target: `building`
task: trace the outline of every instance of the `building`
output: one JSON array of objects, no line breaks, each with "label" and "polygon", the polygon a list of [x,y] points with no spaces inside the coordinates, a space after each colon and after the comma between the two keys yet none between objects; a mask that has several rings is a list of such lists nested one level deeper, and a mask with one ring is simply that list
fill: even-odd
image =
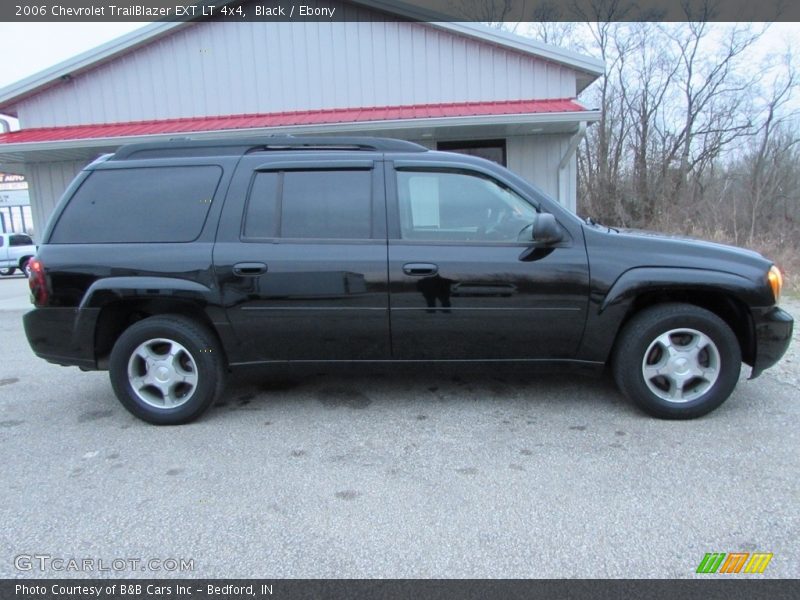
[{"label": "building", "polygon": [[0,171],[24,174],[30,183],[31,206],[36,231],[41,231],[62,192],[76,173],[91,160],[126,143],[185,136],[200,138],[280,133],[353,134],[389,136],[416,141],[429,147],[475,153],[500,161],[571,208],[575,209],[577,173],[575,151],[587,125],[601,116],[576,100],[578,94],[604,71],[601,61],[477,24],[409,21],[399,8],[392,14],[374,12],[367,1],[357,0],[351,22],[231,22],[155,23],[0,90],[0,113],[19,119],[20,130],[0,134]]}]

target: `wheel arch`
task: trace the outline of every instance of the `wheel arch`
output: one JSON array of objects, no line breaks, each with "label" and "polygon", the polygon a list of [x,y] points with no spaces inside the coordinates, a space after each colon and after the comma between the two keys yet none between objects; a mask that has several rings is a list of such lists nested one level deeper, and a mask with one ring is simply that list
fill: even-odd
[{"label": "wheel arch", "polygon": [[630,305],[620,324],[614,345],[610,351],[613,355],[620,332],[635,315],[646,309],[656,305],[681,303],[695,306],[706,309],[721,318],[731,329],[737,338],[742,355],[743,362],[752,365],[755,358],[755,332],[753,320],[749,310],[740,300],[733,296],[720,291],[712,291],[695,288],[688,287],[671,289],[667,291],[659,290],[648,290],[636,296]]},{"label": "wheel arch", "polygon": [[98,280],[87,291],[80,305],[78,329],[89,329],[93,340],[94,356],[99,369],[105,368],[114,344],[121,334],[133,324],[145,318],[162,315],[176,314],[190,319],[207,329],[218,340],[226,365],[227,359],[220,334],[207,309],[211,300],[211,289],[195,282],[171,278],[151,277],[118,277]]},{"label": "wheel arch", "polygon": [[706,309],[720,317],[732,330],[738,340],[744,362],[752,366],[755,359],[755,331],[753,319],[748,306],[766,305],[771,302],[753,282],[739,275],[725,272],[686,268],[643,268],[630,269],[620,276],[597,305],[596,311],[591,311],[590,318],[581,348],[581,353],[596,360],[608,361],[615,349],[620,333],[633,316],[652,306],[668,303],[685,303]]},{"label": "wheel arch", "polygon": [[223,358],[227,364],[223,343],[216,328],[206,312],[200,304],[189,300],[173,299],[160,299],[141,297],[139,298],[129,298],[109,303],[100,310],[96,321],[94,335],[94,354],[99,368],[105,368],[113,346],[122,333],[135,323],[149,317],[173,314],[188,318],[202,326],[215,336],[223,354]]}]

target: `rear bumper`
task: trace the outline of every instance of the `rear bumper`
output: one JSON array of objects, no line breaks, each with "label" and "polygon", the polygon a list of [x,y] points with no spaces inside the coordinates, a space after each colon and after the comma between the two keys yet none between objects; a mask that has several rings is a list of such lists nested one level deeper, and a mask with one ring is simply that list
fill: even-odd
[{"label": "rear bumper", "polygon": [[793,326],[793,316],[776,306],[752,310],[755,334],[755,358],[752,369],[751,379],[756,377],[779,361],[786,351],[792,338]]},{"label": "rear bumper", "polygon": [[23,324],[28,341],[34,353],[39,357],[56,364],[67,366],[78,366],[85,369],[97,369],[97,364],[94,355],[93,323],[92,318],[97,316],[85,314],[88,309],[47,307],[49,308],[36,308],[23,315]]}]

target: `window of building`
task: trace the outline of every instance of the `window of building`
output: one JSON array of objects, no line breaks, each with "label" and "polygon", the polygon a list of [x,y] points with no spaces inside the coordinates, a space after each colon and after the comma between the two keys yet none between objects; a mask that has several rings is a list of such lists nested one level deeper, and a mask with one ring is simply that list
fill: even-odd
[{"label": "window of building", "polygon": [[498,140],[462,141],[442,141],[437,143],[437,150],[460,153],[478,157],[493,161],[503,166],[507,166],[506,159],[506,142],[503,138]]},{"label": "window of building", "polygon": [[222,173],[219,166],[181,166],[173,167],[133,168],[93,171],[82,184],[61,214],[51,237],[50,243],[189,242],[199,237]]},{"label": "window of building", "polygon": [[355,170],[313,170],[257,173],[252,183],[244,227],[244,237],[249,238],[357,239],[370,239],[372,226],[372,171],[364,169]]}]

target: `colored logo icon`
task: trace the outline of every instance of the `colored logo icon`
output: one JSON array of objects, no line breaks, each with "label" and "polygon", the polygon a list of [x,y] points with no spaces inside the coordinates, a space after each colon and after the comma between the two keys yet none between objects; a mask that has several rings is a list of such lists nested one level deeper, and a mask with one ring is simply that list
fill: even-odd
[{"label": "colored logo icon", "polygon": [[773,553],[706,553],[704,557],[697,568],[696,572],[704,574],[736,574],[740,573],[753,574],[759,574],[763,573],[773,557]]}]

